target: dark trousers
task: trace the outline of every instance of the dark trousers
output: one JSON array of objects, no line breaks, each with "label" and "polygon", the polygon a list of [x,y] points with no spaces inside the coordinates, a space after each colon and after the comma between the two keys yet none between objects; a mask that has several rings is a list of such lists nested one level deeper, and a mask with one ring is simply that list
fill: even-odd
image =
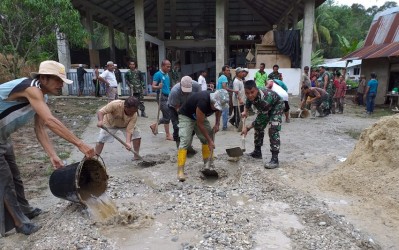
[{"label": "dark trousers", "polygon": [[98,80],[92,80],[93,82],[93,84],[95,88],[95,96],[98,97],[100,96],[100,84]]},{"label": "dark trousers", "polygon": [[134,93],[131,95],[135,97],[140,101],[139,110],[142,112],[146,111],[145,110],[145,108],[143,100],[143,95],[140,93]]},{"label": "dark trousers", "polygon": [[244,105],[239,105],[241,106],[233,106],[233,115],[231,119],[229,120],[232,121],[234,123],[235,127],[239,128],[238,127],[241,120],[241,112],[245,111],[244,110]]},{"label": "dark trousers", "polygon": [[178,114],[175,108],[168,106],[169,110],[169,116],[173,126],[173,137],[174,141],[178,142],[179,140],[179,128],[178,126],[179,122],[178,118]]},{"label": "dark trousers", "polygon": [[23,213],[28,213],[33,211],[25,197],[24,188],[18,167],[16,163],[12,143],[1,143],[0,146],[0,234],[2,235],[15,227],[14,222],[11,216],[12,215],[23,223],[29,222],[29,219]]}]

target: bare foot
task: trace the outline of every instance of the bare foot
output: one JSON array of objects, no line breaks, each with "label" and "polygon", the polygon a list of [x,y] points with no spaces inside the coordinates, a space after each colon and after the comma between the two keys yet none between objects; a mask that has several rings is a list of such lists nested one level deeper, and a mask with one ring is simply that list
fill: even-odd
[{"label": "bare foot", "polygon": [[166,140],[174,141],[173,135],[172,137],[170,134],[166,136]]},{"label": "bare foot", "polygon": [[156,135],[157,135],[157,131],[155,130],[156,128],[156,123],[154,123],[150,125],[150,129],[151,129],[153,134]]}]

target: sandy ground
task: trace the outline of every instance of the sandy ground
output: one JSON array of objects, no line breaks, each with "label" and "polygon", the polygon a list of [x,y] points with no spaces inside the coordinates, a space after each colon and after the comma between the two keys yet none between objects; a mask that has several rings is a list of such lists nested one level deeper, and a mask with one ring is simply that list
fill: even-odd
[{"label": "sandy ground", "polygon": [[[34,220],[44,228],[30,237],[10,232],[6,238],[0,238],[0,249],[371,249],[397,249],[399,221],[398,213],[391,213],[397,204],[387,210],[358,193],[345,192],[327,178],[340,167],[354,148],[357,140],[350,135],[357,134],[376,122],[377,118],[364,116],[362,108],[347,105],[348,114],[338,115],[315,119],[291,119],[291,123],[284,123],[281,136],[280,168],[272,170],[263,169],[263,161],[271,160],[267,135],[263,149],[263,160],[255,160],[245,155],[237,162],[229,161],[224,149],[241,145],[240,135],[230,127],[228,131],[218,132],[216,138],[216,166],[220,174],[219,179],[206,179],[200,173],[202,159],[200,153],[187,160],[186,166],[187,182],[179,183],[176,177],[176,151],[174,142],[166,141],[164,134],[153,135],[148,127],[156,118],[156,103],[147,101],[146,106],[150,118],[139,118],[139,124],[142,134],[141,155],[155,159],[162,160],[156,166],[144,167],[133,161],[133,154],[125,149],[118,141],[106,144],[102,155],[109,177],[107,194],[117,203],[119,215],[109,221],[100,223],[92,220],[84,206],[54,197],[48,188],[41,195],[31,199],[31,203],[42,208],[46,212]],[[94,116],[82,137],[87,142],[94,145],[98,132]],[[68,160],[69,164],[80,161],[83,155],[75,149]],[[253,130],[246,139],[247,152],[253,151]],[[199,141],[196,137],[193,144],[195,149],[200,150]]]}]

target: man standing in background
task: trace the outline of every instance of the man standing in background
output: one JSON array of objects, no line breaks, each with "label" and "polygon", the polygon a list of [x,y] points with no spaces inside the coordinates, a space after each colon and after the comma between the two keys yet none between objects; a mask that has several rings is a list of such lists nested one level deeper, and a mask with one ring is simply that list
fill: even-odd
[{"label": "man standing in background", "polygon": [[106,84],[106,93],[108,101],[109,102],[118,99],[117,88],[118,85],[117,82],[114,71],[114,65],[112,61],[108,61],[107,63],[106,70],[102,73],[99,75],[98,79]]},{"label": "man standing in background", "polygon": [[268,75],[268,79],[274,80],[272,79],[277,79],[281,81],[283,81],[283,79],[282,74],[278,71],[279,69],[279,67],[276,63],[273,67],[273,71]]},{"label": "man standing in background", "polygon": [[[170,60],[164,59],[161,64],[161,69],[155,73],[153,77],[152,88],[160,91],[158,100],[163,117],[158,121],[158,124],[164,124],[164,127],[166,135],[166,140],[174,141],[173,137],[170,132],[169,127],[170,120],[169,113],[169,109],[167,103],[170,92],[171,87],[170,86],[170,78],[168,74],[171,69],[171,65]],[[154,135],[156,133],[156,128],[157,124],[153,122],[150,127]]]},{"label": "man standing in background", "polygon": [[80,63],[79,66],[77,69],[77,75],[78,79],[79,91],[78,96],[81,96],[83,94],[84,88],[84,76],[87,72],[83,67],[82,63],[81,65]]},{"label": "man standing in background", "polygon": [[143,100],[144,99],[143,94],[143,93],[145,86],[141,72],[136,67],[136,63],[132,60],[129,64],[129,69],[127,73],[125,75],[125,80],[128,85],[130,89],[130,96],[133,96],[137,98],[140,102],[139,109],[141,112],[141,117],[143,117],[147,118],[147,116],[145,112],[145,108]]},{"label": "man standing in background", "polygon": [[176,61],[173,68],[171,71],[171,83],[170,87],[172,88],[175,84],[179,83],[182,77],[181,70],[181,66],[179,61]]},{"label": "man standing in background", "polygon": [[200,75],[198,79],[198,83],[201,87],[202,91],[206,91],[207,89],[207,84],[206,80],[207,72],[205,70],[201,70]]},{"label": "man standing in background", "polygon": [[116,64],[114,64],[114,71],[117,83],[117,93],[119,97],[121,94],[121,87],[122,79],[122,75],[119,69],[118,70],[118,65]]},{"label": "man standing in background", "polygon": [[265,71],[264,72],[265,67],[265,63],[261,63],[260,65],[260,69],[255,74],[254,80],[255,80],[257,88],[264,88],[265,86],[266,80],[267,82],[268,77]]},{"label": "man standing in background", "polygon": [[[238,91],[234,91],[234,90],[228,87],[228,82],[229,84],[228,77],[230,77],[230,68],[228,65],[224,65],[222,68],[222,73],[218,79],[216,90],[224,89],[230,93],[234,93],[232,92],[238,93]],[[227,124],[229,116],[229,107],[227,104],[222,111],[222,120],[223,126],[222,130],[227,130]]]}]

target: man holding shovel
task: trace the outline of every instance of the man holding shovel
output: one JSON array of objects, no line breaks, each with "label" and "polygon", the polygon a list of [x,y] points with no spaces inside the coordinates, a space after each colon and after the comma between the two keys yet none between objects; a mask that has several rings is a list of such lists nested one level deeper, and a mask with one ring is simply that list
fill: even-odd
[{"label": "man holding shovel", "polygon": [[[206,91],[202,91],[191,96],[179,111],[179,131],[180,143],[178,151],[178,157],[177,161],[178,167],[178,180],[183,182],[186,178],[184,174],[184,170],[187,154],[187,148],[191,143],[194,131],[197,136],[200,140],[202,144],[202,155],[204,164],[212,160],[213,154],[212,154],[215,147],[213,135],[219,131],[221,112],[224,109],[228,108],[229,98],[228,91],[222,89],[214,92],[213,94]],[[216,116],[215,126],[212,128],[207,118],[213,114],[214,112]]]},{"label": "man holding shovel", "polygon": [[74,145],[88,158],[95,156],[94,149],[86,144],[76,136],[56,118],[52,115],[47,103],[48,95],[59,95],[64,83],[70,84],[73,82],[67,79],[64,65],[54,61],[44,61],[40,64],[38,73],[31,73],[31,78],[22,78],[13,80],[0,85],[0,235],[4,236],[5,232],[15,228],[17,233],[22,233],[28,236],[41,228],[29,220],[41,214],[41,209],[31,207],[25,197],[24,188],[11,141],[10,135],[26,124],[34,117],[34,130],[38,140],[49,157],[50,161],[54,168],[60,168],[64,167],[64,163],[57,155],[47,132],[47,128],[56,134]]},{"label": "man holding shovel", "polygon": [[116,100],[109,103],[98,111],[97,114],[98,119],[97,126],[101,128],[103,127],[107,128],[108,132],[104,129],[100,130],[95,149],[96,154],[100,155],[103,149],[105,142],[113,142],[114,138],[110,133],[114,134],[119,130],[126,134],[126,149],[130,151],[133,146],[133,149],[137,154],[134,159],[137,160],[139,159],[138,153],[140,148],[141,141],[141,137],[139,129],[136,126],[137,119],[140,102],[136,97],[131,96],[125,100]]},{"label": "man holding shovel", "polygon": [[278,157],[280,146],[280,138],[279,131],[281,130],[282,116],[284,105],[283,99],[275,92],[269,89],[257,89],[255,81],[251,80],[245,82],[244,86],[247,99],[242,116],[247,118],[248,110],[253,104],[258,111],[256,119],[249,125],[243,126],[242,135],[246,136],[249,130],[253,128],[255,129],[254,140],[255,150],[250,154],[253,158],[262,159],[261,147],[263,146],[264,132],[267,125],[270,125],[269,130],[270,150],[272,154],[272,157],[269,163],[265,163],[264,167],[268,169],[278,168],[279,164]]},{"label": "man holding shovel", "polygon": [[[177,148],[179,148],[180,140],[179,136],[178,117],[178,113],[180,109],[187,101],[190,96],[201,91],[201,85],[194,81],[192,79],[190,76],[184,76],[179,83],[175,84],[171,90],[167,103],[169,108],[169,113],[173,127],[174,132],[173,133],[173,138],[176,142]],[[188,154],[194,155],[196,152],[192,147],[190,142],[187,150]]]},{"label": "man holding shovel", "polygon": [[[163,117],[154,123],[150,125],[151,130],[154,135],[158,134],[158,124],[164,124],[164,127],[166,135],[166,140],[170,140],[173,141],[173,137],[170,133],[169,125],[170,121],[169,113],[169,109],[167,105],[167,101],[170,93],[170,78],[168,74],[171,69],[171,65],[170,61],[166,59],[162,61],[160,70],[154,74],[153,78],[152,87],[153,90],[159,90],[158,101],[159,109],[162,113]],[[158,119],[159,117],[159,110],[158,112]]]}]

